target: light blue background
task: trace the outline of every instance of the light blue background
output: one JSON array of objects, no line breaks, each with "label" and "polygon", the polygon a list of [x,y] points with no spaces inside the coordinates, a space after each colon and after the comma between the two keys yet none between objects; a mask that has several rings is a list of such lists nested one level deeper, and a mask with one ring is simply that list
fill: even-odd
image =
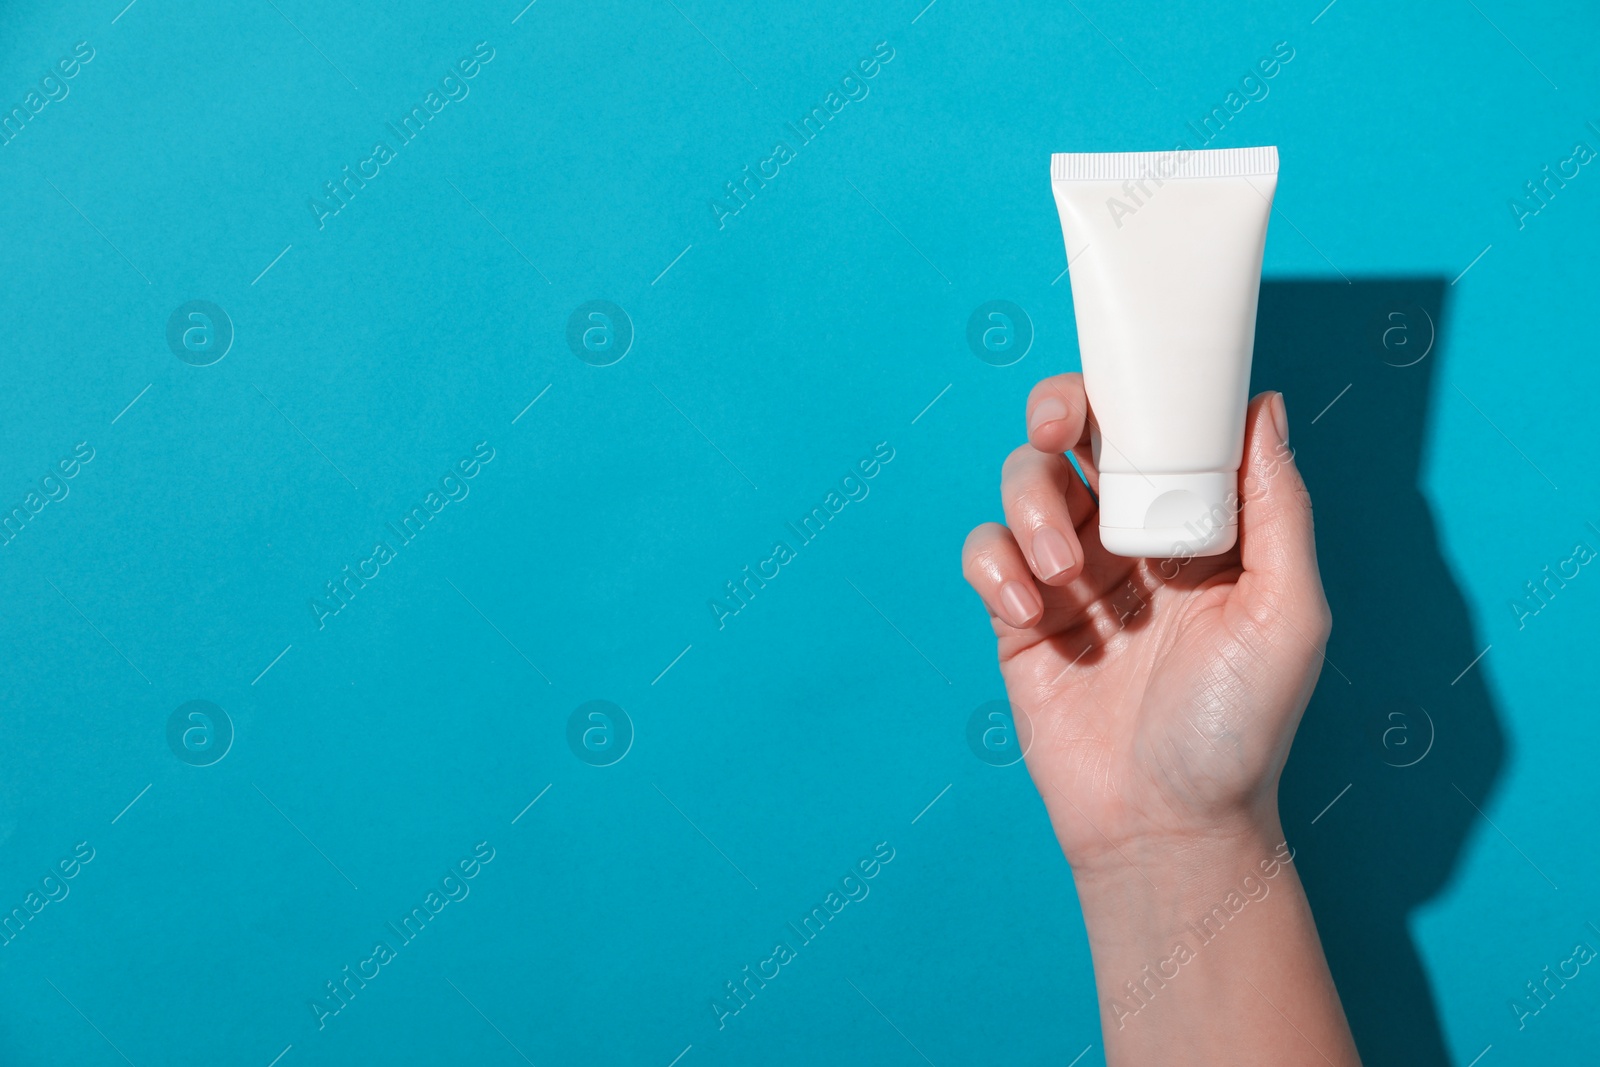
[{"label": "light blue background", "polygon": [[[1520,629],[1510,602],[1596,532],[1594,254],[1600,178],[1591,164],[1520,230],[1507,202],[1581,140],[1600,148],[1594,10],[1576,3],[1012,4],[734,5],[694,0],[321,6],[298,0],[213,4],[110,0],[0,15],[0,100],[9,110],[81,39],[96,55],[0,154],[5,343],[0,498],[8,511],[82,440],[96,456],[0,555],[0,744],[7,755],[0,823],[0,912],[12,909],[81,840],[96,856],[0,953],[0,1060],[12,1064],[319,1063],[911,1064],[1104,1062],[1088,955],[1069,874],[1025,772],[981,763],[964,740],[971,711],[1003,695],[986,618],[958,574],[964,532],[999,513],[996,480],[1033,380],[1078,366],[1064,256],[1046,176],[1050,151],[1170,147],[1281,40],[1295,56],[1213,145],[1278,144],[1284,166],[1265,258],[1268,281],[1423,280],[1446,321],[1425,367],[1428,404],[1400,419],[1306,327],[1327,384],[1285,392],[1328,552],[1353,561],[1332,596],[1341,679],[1326,671],[1303,734],[1287,775],[1283,814],[1327,934],[1386,908],[1432,990],[1383,994],[1383,960],[1335,959],[1368,1062],[1542,1063],[1588,1054],[1600,1015],[1600,978],[1585,970],[1520,1031],[1509,1002],[1599,925],[1593,665],[1600,580],[1586,569]],[[881,841],[896,851],[870,889],[721,1031],[708,1004]],[[496,459],[321,632],[307,603],[482,440]],[[482,840],[496,853],[456,902],[320,1032],[308,1004]],[[320,231],[306,203],[483,40],[496,52],[469,87]],[[870,487],[720,631],[707,604],[882,441],[895,450]],[[708,204],[881,41],[894,60],[723,229]],[[1391,433],[1418,440],[1416,536],[1460,600],[1413,596],[1382,470]],[[1466,686],[1482,696],[1476,742],[1434,706],[1440,751],[1407,771],[1385,766],[1387,713]],[[568,350],[567,316],[593,298],[624,306],[638,334],[625,360],[597,369]],[[237,336],[222,362],[196,369],[167,349],[167,316],[191,298],[225,307]],[[996,369],[967,348],[967,316],[991,298],[1016,301],[1037,331],[1025,360]],[[566,744],[568,715],[595,698],[624,707],[637,738],[614,767],[586,766]],[[193,698],[220,704],[237,732],[225,759],[196,769],[167,747],[167,716]],[[1360,629],[1421,635],[1456,631],[1437,656],[1360,662]],[[1414,843],[1440,876],[1418,906],[1389,899]]]}]

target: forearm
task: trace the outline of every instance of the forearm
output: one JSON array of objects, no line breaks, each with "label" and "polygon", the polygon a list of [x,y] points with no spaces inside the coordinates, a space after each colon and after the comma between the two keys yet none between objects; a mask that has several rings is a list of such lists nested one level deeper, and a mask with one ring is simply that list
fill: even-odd
[{"label": "forearm", "polygon": [[1207,840],[1126,846],[1088,863],[1075,863],[1075,876],[1091,945],[1108,1062],[1113,1067],[1161,1065],[1359,1065],[1359,1059],[1325,959],[1305,895],[1275,815]]}]

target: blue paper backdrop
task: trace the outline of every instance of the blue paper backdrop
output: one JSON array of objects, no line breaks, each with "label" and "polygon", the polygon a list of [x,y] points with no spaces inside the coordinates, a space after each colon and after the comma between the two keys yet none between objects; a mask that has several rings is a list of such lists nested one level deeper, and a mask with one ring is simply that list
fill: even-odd
[{"label": "blue paper backdrop", "polygon": [[[1050,151],[1278,144],[1284,166],[1267,248],[1256,386],[1284,389],[1318,514],[1337,635],[1284,785],[1284,812],[1368,1063],[1540,1064],[1587,1054],[1600,1016],[1600,979],[1586,969],[1536,1001],[1526,986],[1600,938],[1600,864],[1586,816],[1600,799],[1592,673],[1600,583],[1577,546],[1600,547],[1593,404],[1599,131],[1594,9],[1577,3],[996,3],[741,5],[692,0],[326,6],[294,0],[9,5],[0,20],[0,232],[5,233],[1,736],[7,771],[0,806],[0,1059],[12,1064],[670,1063],[1103,1063],[1088,951],[1068,871],[1026,774],[968,738],[1001,690],[986,618],[958,574],[964,532],[998,513],[997,475],[1033,380],[1078,366],[1064,257],[1047,178]],[[969,317],[995,299],[1018,305],[1010,348],[968,344]],[[737,1013],[712,1007],[782,940],[795,954]],[[847,902],[808,943],[792,928],[836,890]],[[809,542],[791,529],[819,507],[828,522]]]}]

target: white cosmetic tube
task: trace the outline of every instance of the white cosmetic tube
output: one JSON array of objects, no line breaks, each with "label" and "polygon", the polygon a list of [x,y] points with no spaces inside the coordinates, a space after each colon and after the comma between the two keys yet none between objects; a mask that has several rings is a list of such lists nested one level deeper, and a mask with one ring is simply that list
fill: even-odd
[{"label": "white cosmetic tube", "polygon": [[1065,240],[1086,392],[1096,425],[1091,443],[1099,480],[1100,537],[1107,550],[1120,556],[1169,558],[1222,554],[1237,543],[1238,484],[1264,242],[1277,179],[1278,155],[1275,146],[1219,150],[1053,154],[1052,184]]}]

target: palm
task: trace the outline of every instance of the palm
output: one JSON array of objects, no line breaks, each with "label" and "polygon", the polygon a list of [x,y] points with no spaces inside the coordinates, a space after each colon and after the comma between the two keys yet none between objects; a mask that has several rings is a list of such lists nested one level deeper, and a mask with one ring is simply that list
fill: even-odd
[{"label": "palm", "polygon": [[[1132,561],[1109,556],[1086,545],[1094,565],[1069,586],[1045,589],[1045,614],[1036,627],[1022,631],[999,625],[1002,672],[1015,710],[1033,726],[1028,765],[1052,813],[1062,809],[1055,825],[1076,829],[1078,851],[1146,834],[1203,828],[1214,807],[1233,803],[1260,774],[1254,760],[1240,761],[1237,743],[1238,722],[1251,712],[1239,699],[1239,680],[1225,667],[1239,643],[1230,625],[1230,603],[1243,574],[1236,553],[1177,567],[1175,561]],[[1093,514],[1079,536],[1094,540]]]}]

